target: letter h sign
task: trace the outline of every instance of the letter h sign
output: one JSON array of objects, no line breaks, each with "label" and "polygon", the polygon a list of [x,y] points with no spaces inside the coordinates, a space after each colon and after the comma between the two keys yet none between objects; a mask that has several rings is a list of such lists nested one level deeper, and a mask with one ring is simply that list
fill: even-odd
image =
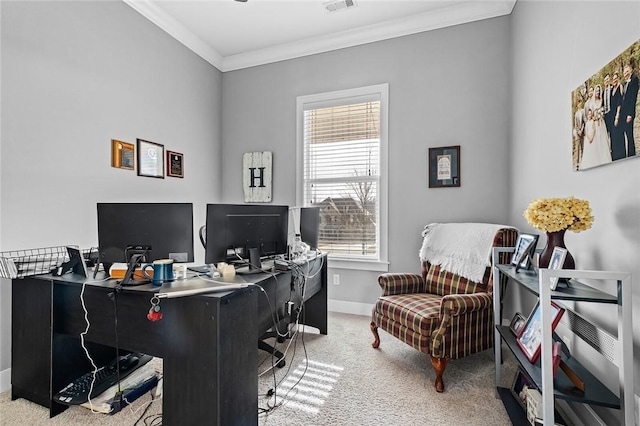
[{"label": "letter h sign", "polygon": [[244,202],[271,202],[272,192],[272,152],[266,151],[264,152],[252,152],[243,154],[243,178]]}]

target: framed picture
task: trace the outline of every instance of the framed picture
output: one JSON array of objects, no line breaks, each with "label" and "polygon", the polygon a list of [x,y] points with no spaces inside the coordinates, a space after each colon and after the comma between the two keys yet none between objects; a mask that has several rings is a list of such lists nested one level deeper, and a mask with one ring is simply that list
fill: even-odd
[{"label": "framed picture", "polygon": [[538,238],[538,234],[519,234],[511,260],[511,265],[516,266],[516,273],[520,268],[529,269],[533,255],[537,244]]},{"label": "framed picture", "polygon": [[[520,332],[517,338],[517,342],[522,351],[531,363],[535,363],[539,357],[541,348],[542,331],[540,303],[538,301]],[[552,301],[550,307],[551,311],[552,323],[551,327],[553,332],[565,310]]]},{"label": "framed picture", "polygon": [[167,150],[167,176],[183,178],[184,176],[184,157],[182,153]]},{"label": "framed picture", "polygon": [[[568,251],[564,248],[556,246],[553,251],[550,260],[548,268],[551,269],[562,269],[567,252]],[[550,286],[551,290],[556,290],[559,279],[558,277],[550,277]]]},{"label": "framed picture", "polygon": [[574,171],[581,171],[608,164],[614,164],[622,160],[639,157],[640,147],[640,103],[638,103],[639,79],[637,53],[640,48],[640,40],[638,40],[581,83],[571,92],[572,166]]},{"label": "framed picture", "polygon": [[530,388],[537,389],[533,383],[519,367],[516,373],[512,384],[511,391],[515,398],[519,403],[526,412],[526,390]]},{"label": "framed picture", "polygon": [[140,139],[137,139],[137,147],[138,151],[137,162],[138,167],[137,172],[139,176],[153,177],[158,178],[164,178],[164,146],[160,144]]},{"label": "framed picture", "polygon": [[510,329],[514,335],[518,336],[520,332],[526,321],[526,319],[518,312],[516,312],[510,324]]},{"label": "framed picture", "polygon": [[454,187],[460,187],[460,146],[451,146],[447,147],[429,148],[429,188]]},{"label": "framed picture", "polygon": [[130,170],[134,170],[134,158],[135,150],[133,144],[113,139],[112,140],[112,167]]}]

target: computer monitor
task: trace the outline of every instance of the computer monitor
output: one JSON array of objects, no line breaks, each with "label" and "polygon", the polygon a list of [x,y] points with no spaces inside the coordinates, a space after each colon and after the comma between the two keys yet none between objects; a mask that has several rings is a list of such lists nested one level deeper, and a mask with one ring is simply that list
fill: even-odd
[{"label": "computer monitor", "polygon": [[289,221],[288,242],[290,247],[293,243],[296,234],[300,234],[302,242],[307,243],[312,250],[317,249],[319,236],[320,211],[320,207],[291,207],[289,210]]},{"label": "computer monitor", "polygon": [[210,264],[216,264],[220,262],[235,263],[233,262],[244,263],[250,259],[251,252],[256,253],[262,258],[278,255],[285,255],[287,251],[288,206],[274,205],[228,204],[208,204],[206,218],[206,240],[205,263]]},{"label": "computer monitor", "polygon": [[153,260],[170,258],[177,262],[185,263],[194,261],[193,241],[194,237],[193,222],[193,203],[97,203],[99,258],[107,270],[115,262],[129,262],[132,254],[142,254],[142,262],[152,262]]}]

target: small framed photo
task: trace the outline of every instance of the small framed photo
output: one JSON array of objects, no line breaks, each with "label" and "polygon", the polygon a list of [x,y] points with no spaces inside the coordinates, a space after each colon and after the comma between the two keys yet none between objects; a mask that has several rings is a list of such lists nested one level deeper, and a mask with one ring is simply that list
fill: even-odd
[{"label": "small framed photo", "polygon": [[450,146],[446,147],[429,148],[429,188],[454,187],[460,187],[460,146]]},{"label": "small framed photo", "polygon": [[509,328],[514,335],[518,336],[520,332],[526,321],[526,320],[522,315],[521,313],[517,312],[516,313],[511,321]]},{"label": "small framed photo", "polygon": [[[538,301],[520,332],[517,338],[517,342],[522,351],[531,363],[535,363],[539,357],[541,349],[542,330],[540,302]],[[552,321],[551,327],[553,332],[565,310],[552,301],[550,306]]]},{"label": "small framed photo", "polygon": [[[566,255],[567,255],[567,250],[564,248],[556,246],[553,251],[550,260],[548,269],[562,269]],[[551,290],[556,290],[559,279],[558,277],[550,277],[550,286]]]},{"label": "small framed photo", "polygon": [[521,268],[528,269],[531,265],[531,260],[535,251],[538,239],[538,234],[522,234],[519,234],[511,260],[511,265],[515,265],[516,273]]},{"label": "small framed photo", "polygon": [[184,178],[184,154],[176,152],[167,150],[167,176],[173,177]]},{"label": "small framed photo", "polygon": [[137,163],[138,167],[137,172],[139,176],[153,177],[164,179],[164,145],[140,139],[137,139],[137,146],[138,150]]},{"label": "small framed photo", "polygon": [[134,170],[134,159],[135,149],[133,144],[113,139],[112,140],[112,167],[130,170]]},{"label": "small framed photo", "polygon": [[526,401],[527,389],[531,388],[536,389],[535,385],[533,383],[520,368],[519,368],[515,374],[511,389],[512,394],[524,410],[526,411]]}]

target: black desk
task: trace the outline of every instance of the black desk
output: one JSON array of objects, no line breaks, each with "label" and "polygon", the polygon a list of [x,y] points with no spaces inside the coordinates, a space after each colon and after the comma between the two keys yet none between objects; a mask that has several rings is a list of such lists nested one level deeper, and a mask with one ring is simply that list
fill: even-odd
[{"label": "black desk", "polygon": [[[85,337],[86,344],[95,361],[102,364],[115,357],[115,342],[123,350],[140,352],[163,358],[163,425],[237,424],[246,425],[257,424],[257,338],[273,326],[271,306],[282,324],[287,323],[286,302],[290,300],[299,308],[303,297],[298,286],[292,286],[292,273],[280,272],[274,276],[266,274],[250,275],[236,278],[255,284],[236,290],[160,300],[164,319],[157,322],[147,320],[151,297],[158,292],[172,292],[213,285],[205,280],[194,278],[159,287],[148,285],[124,289],[121,293],[114,293],[115,280],[85,284],[83,297],[91,326]],[[76,275],[54,276],[44,275],[12,280],[12,399],[24,398],[49,408],[52,417],[68,407],[52,401],[52,397],[65,385],[91,368],[80,343],[80,334],[86,330],[85,316],[80,297],[84,278]],[[327,334],[327,279],[325,256],[310,262],[309,269],[321,271],[306,282],[303,315],[306,324],[318,328],[322,334]],[[270,304],[258,285],[269,297]]]}]

